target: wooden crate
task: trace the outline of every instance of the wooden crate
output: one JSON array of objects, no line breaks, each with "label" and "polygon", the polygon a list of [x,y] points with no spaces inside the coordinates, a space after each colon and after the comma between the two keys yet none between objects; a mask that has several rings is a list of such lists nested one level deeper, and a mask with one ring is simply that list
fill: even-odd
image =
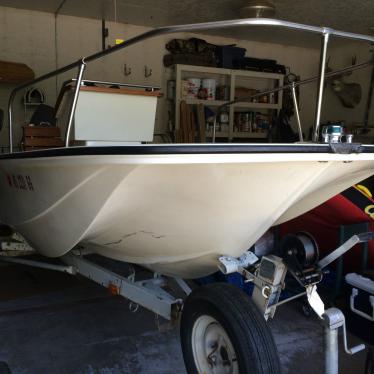
[{"label": "wooden crate", "polygon": [[27,151],[28,150],[44,149],[53,148],[63,147],[64,143],[61,138],[60,129],[57,127],[31,126],[23,126],[23,149]]}]

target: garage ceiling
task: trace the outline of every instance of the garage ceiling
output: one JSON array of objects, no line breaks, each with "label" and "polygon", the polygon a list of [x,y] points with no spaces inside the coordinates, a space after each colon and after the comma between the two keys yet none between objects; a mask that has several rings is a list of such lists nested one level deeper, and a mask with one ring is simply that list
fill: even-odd
[{"label": "garage ceiling", "polygon": [[[61,14],[109,20],[121,22],[147,26],[158,26],[239,18],[239,9],[249,2],[245,0],[157,0],[32,0],[0,0],[0,5],[54,13],[57,11]],[[374,21],[366,15],[374,14],[374,0],[315,0],[311,1],[299,0],[274,0],[276,11],[275,18],[320,26],[327,26],[347,31],[367,34],[371,33]],[[293,44],[299,44],[306,41],[304,37],[291,32],[271,33],[270,39],[269,30],[249,29],[242,29],[226,30],[224,34],[235,38],[285,42]],[[208,33],[212,34],[223,34],[222,30]]]}]

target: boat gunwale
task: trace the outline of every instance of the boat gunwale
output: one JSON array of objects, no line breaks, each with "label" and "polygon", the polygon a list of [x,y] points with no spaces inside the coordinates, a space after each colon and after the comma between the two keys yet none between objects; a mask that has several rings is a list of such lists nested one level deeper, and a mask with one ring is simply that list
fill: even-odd
[{"label": "boat gunwale", "polygon": [[[336,154],[337,152],[328,144],[249,144],[158,144],[110,146],[101,146],[57,148],[9,153],[0,154],[0,160],[11,159],[47,158],[71,156],[86,156],[109,155],[177,155],[206,154],[211,155],[215,154],[219,155],[226,154],[257,154],[266,153],[281,154],[285,153],[302,154],[308,153],[313,154]],[[342,154],[353,154],[374,153],[374,145],[360,145],[359,151],[354,151]]]}]

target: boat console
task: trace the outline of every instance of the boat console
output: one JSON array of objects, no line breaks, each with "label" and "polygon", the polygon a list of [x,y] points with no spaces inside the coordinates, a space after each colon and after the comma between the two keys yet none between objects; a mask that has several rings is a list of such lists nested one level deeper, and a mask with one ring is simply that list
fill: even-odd
[{"label": "boat console", "polygon": [[[86,85],[86,81],[83,81],[77,103],[71,135],[72,139],[70,144],[85,146],[113,146],[145,143],[153,141],[154,126],[156,114],[157,100],[161,93],[154,88],[118,84],[105,81],[106,85],[90,81],[90,85]],[[68,115],[74,96],[75,82],[70,82],[62,88],[55,110],[57,122],[57,126],[65,133],[68,125]]]}]

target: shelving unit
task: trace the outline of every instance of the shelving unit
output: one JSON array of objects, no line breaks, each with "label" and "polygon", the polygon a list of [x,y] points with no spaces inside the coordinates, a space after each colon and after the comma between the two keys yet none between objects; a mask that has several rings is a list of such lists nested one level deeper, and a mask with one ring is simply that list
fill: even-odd
[{"label": "shelving unit", "polygon": [[[262,90],[274,88],[283,85],[284,76],[280,74],[251,71],[206,67],[201,66],[183,65],[179,64],[175,66],[175,88],[176,92],[175,97],[175,128],[180,129],[180,105],[182,100],[191,105],[203,104],[205,106],[210,107],[214,112],[219,107],[226,103],[235,99],[235,88],[245,86]],[[242,102],[229,106],[229,131],[216,131],[216,138],[226,138],[230,141],[237,139],[265,139],[267,135],[265,132],[244,132],[234,131],[234,116],[235,112],[251,111],[255,111],[268,114],[272,111],[279,111],[282,107],[282,90],[278,94],[276,103]],[[203,100],[191,98],[184,98],[181,96],[182,92],[182,80],[193,77],[202,78],[214,78],[219,82],[219,86],[223,84],[229,86],[230,95],[229,101],[217,100]],[[207,131],[207,137],[211,136]]]}]

